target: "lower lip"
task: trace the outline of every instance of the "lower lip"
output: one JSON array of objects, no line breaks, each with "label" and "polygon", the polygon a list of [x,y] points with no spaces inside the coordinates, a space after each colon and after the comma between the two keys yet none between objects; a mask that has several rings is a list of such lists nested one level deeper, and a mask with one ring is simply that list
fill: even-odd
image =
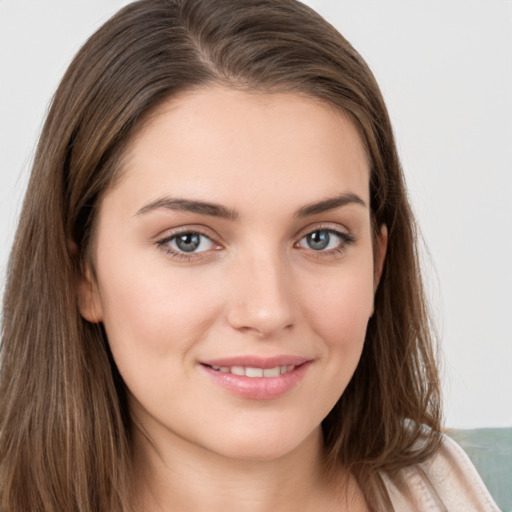
[{"label": "lower lip", "polygon": [[294,388],[301,380],[304,376],[311,363],[312,362],[308,362],[296,367],[291,371],[276,377],[251,377],[235,375],[227,372],[222,372],[205,365],[200,366],[210,377],[213,381],[237,396],[248,399],[257,400],[269,400],[277,398],[283,395]]}]

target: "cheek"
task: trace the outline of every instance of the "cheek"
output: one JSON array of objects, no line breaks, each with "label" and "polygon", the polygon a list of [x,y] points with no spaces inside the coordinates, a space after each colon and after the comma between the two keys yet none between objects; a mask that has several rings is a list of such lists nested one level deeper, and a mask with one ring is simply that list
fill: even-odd
[{"label": "cheek", "polygon": [[365,336],[368,321],[372,313],[374,296],[373,289],[372,265],[361,265],[361,270],[342,271],[328,279],[324,280],[323,285],[310,293],[307,310],[310,324],[313,328],[330,347],[345,347],[349,349],[361,347]]},{"label": "cheek", "polygon": [[205,287],[202,280],[193,278],[190,273],[171,272],[167,269],[149,262],[145,265],[131,265],[129,258],[119,258],[119,264],[111,264],[103,258],[104,266],[98,270],[98,280],[101,284],[100,291],[105,329],[116,361],[120,360],[157,361],[178,354],[182,358],[187,356],[187,351],[208,329],[218,316],[215,287]]},{"label": "cheek", "polygon": [[313,398],[311,403],[315,403],[316,418],[321,422],[343,394],[359,363],[365,339],[368,322],[373,310],[373,262],[370,260],[356,265],[352,264],[335,270],[329,278],[323,278],[314,289],[305,294],[302,289],[302,297],[308,297],[308,301],[304,303],[303,311],[309,327],[313,330],[319,357],[321,370],[313,389]]}]

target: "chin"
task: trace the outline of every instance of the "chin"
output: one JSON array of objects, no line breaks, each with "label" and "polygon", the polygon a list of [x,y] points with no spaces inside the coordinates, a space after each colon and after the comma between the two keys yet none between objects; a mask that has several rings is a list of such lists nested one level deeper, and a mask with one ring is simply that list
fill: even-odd
[{"label": "chin", "polygon": [[223,436],[223,439],[217,438],[216,446],[210,446],[210,450],[229,459],[244,461],[275,461],[295,453],[299,454],[306,450],[312,449],[316,451],[321,440],[321,429],[319,425],[312,431],[302,431],[292,428],[259,428],[249,431],[230,432],[228,436]]}]

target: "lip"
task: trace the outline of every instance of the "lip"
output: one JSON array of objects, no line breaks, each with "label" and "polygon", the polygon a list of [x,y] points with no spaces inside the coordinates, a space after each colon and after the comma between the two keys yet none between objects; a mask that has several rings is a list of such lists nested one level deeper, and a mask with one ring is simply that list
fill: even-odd
[{"label": "lip", "polygon": [[[266,358],[257,356],[239,356],[201,361],[199,365],[201,370],[205,372],[212,381],[234,395],[247,399],[256,400],[269,400],[278,398],[293,389],[303,378],[311,364],[312,360],[304,357],[287,355]],[[275,377],[250,377],[221,372],[211,367],[230,367],[237,366],[270,369],[279,366],[291,366],[296,366],[293,370]]]},{"label": "lip", "polygon": [[311,360],[302,356],[284,355],[270,357],[250,356],[237,356],[225,358],[200,361],[201,364],[210,366],[227,367],[237,366],[252,367],[267,369],[273,368],[277,366],[287,366],[291,365],[295,366],[299,366]]}]

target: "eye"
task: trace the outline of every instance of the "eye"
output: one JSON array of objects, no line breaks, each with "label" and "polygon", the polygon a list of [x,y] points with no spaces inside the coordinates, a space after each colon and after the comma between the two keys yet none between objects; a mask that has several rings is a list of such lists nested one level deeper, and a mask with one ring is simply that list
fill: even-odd
[{"label": "eye", "polygon": [[178,255],[184,255],[204,252],[217,248],[216,244],[208,237],[200,232],[188,231],[172,235],[158,242],[158,246],[163,248],[167,252]]},{"label": "eye", "polygon": [[354,241],[350,235],[331,229],[319,229],[309,233],[301,238],[297,244],[298,247],[308,249],[319,252],[326,252],[343,250],[344,246]]}]

